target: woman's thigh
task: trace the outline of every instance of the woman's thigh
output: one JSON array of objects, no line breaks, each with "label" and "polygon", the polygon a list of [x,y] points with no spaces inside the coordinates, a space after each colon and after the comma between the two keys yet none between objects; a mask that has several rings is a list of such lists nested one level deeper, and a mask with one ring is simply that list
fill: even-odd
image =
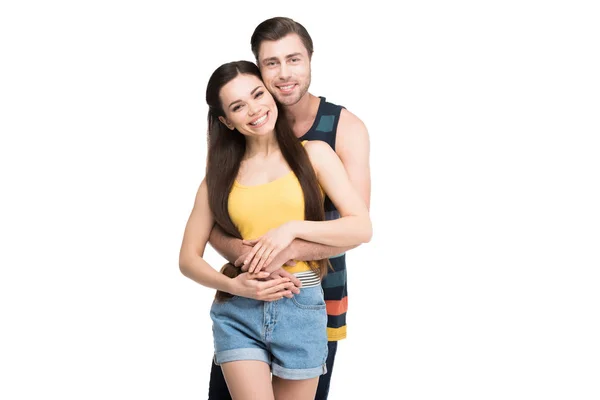
[{"label": "woman's thigh", "polygon": [[233,400],[255,400],[259,399],[274,400],[273,389],[271,381],[270,367],[266,362],[251,360],[243,360],[223,363],[221,366],[228,388]]},{"label": "woman's thigh", "polygon": [[318,377],[302,380],[288,380],[273,376],[272,385],[275,400],[314,400],[318,383]]}]

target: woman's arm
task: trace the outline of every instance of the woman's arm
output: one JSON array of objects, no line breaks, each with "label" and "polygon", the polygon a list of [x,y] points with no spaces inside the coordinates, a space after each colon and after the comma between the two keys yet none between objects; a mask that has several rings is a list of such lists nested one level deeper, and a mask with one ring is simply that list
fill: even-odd
[{"label": "woman's arm", "polygon": [[266,301],[277,300],[284,296],[291,297],[291,289],[294,285],[289,278],[283,278],[261,281],[256,279],[269,277],[269,273],[263,272],[256,274],[243,273],[232,279],[212,268],[202,257],[212,229],[214,224],[214,219],[209,206],[207,186],[204,180],[198,190],[193,208],[185,228],[182,244],[179,256],[179,264],[182,274],[200,284],[215,289],[236,295]]},{"label": "woman's arm", "polygon": [[231,279],[212,268],[202,257],[212,229],[214,224],[214,219],[209,206],[207,186],[206,181],[203,180],[197,192],[193,208],[185,228],[182,244],[179,256],[179,264],[181,272],[187,277],[204,286],[230,293],[230,283]]},{"label": "woman's arm", "polygon": [[340,159],[327,143],[320,141],[311,141],[304,144],[317,176],[320,185],[336,207],[342,218],[326,221],[291,221],[293,233],[296,238],[338,247],[351,246],[369,242],[372,236],[372,225],[366,204],[352,184]]},{"label": "woman's arm", "polygon": [[305,147],[317,176],[318,182],[337,208],[341,218],[328,221],[289,221],[270,231],[259,238],[252,240],[244,240],[244,243],[254,246],[247,258],[248,271],[254,273],[260,271],[265,265],[269,265],[279,253],[289,245],[295,238],[330,246],[343,247],[354,246],[371,241],[372,228],[368,210],[364,201],[351,183],[340,159],[327,143],[316,140],[305,143]]}]

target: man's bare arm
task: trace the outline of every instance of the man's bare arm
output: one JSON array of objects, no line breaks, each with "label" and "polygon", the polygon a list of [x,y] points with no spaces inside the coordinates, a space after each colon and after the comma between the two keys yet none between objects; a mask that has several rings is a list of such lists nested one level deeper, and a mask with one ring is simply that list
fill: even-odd
[{"label": "man's bare arm", "polygon": [[[243,261],[247,254],[252,250],[252,246],[243,244],[242,240],[229,235],[222,230],[219,226],[215,224],[210,234],[209,242],[216,251],[229,262],[238,267],[242,267]],[[281,268],[289,259],[289,258],[281,262],[282,263],[276,268],[272,268],[269,272],[272,274],[269,279],[287,278],[295,285],[291,289],[286,287],[285,290],[291,290],[293,294],[298,294],[299,292],[298,288],[301,287],[301,283],[298,278]],[[245,272],[248,270],[241,269]]]},{"label": "man's bare arm", "polygon": [[[287,248],[282,251],[267,265],[262,270],[272,273],[279,270],[286,264],[292,266],[296,263],[292,260],[303,261],[310,261],[334,257],[356,247],[357,246],[339,247],[324,245],[299,239],[295,239]],[[236,260],[235,265],[241,267],[243,271],[247,271],[248,265],[244,265],[247,255],[246,253]]]},{"label": "man's bare arm", "polygon": [[370,209],[371,183],[370,170],[370,145],[369,134],[365,125],[359,118],[347,110],[342,108],[337,130],[336,143],[336,153],[340,158],[353,185],[363,199],[368,209]]},{"label": "man's bare arm", "polygon": [[225,233],[219,226],[215,224],[210,234],[209,241],[210,245],[224,258],[231,263],[233,263],[242,255],[247,253],[251,248],[251,246],[244,245],[241,239],[236,238]]},{"label": "man's bare arm", "polygon": [[319,244],[320,243],[311,242],[300,239],[295,239],[290,246],[290,253],[291,257],[290,259],[302,261],[308,261],[317,260],[334,257],[358,246],[337,247]]}]

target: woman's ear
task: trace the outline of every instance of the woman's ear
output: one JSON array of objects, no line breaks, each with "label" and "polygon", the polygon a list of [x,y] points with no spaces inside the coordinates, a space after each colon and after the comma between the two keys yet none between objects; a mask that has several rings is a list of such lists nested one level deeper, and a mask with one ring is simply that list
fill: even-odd
[{"label": "woman's ear", "polygon": [[225,126],[231,130],[234,130],[234,126],[226,119],[223,116],[219,116],[219,121],[222,122]]}]

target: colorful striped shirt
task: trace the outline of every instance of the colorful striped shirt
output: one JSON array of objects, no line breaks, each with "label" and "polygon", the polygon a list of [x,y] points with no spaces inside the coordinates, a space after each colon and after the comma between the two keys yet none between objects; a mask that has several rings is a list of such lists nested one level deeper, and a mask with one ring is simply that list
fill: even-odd
[{"label": "colorful striped shirt", "polygon": [[[326,304],[328,317],[327,330],[329,341],[337,341],[346,338],[346,315],[348,307],[347,273],[346,269],[345,254],[341,254],[329,259],[333,270],[329,269],[328,273],[324,278],[322,282]],[[343,107],[327,102],[324,96],[319,98],[321,99],[316,117],[312,126],[306,134],[299,138],[301,140],[320,140],[329,144],[335,152],[335,147],[337,128],[341,111]],[[340,217],[339,213],[329,198],[325,197],[325,216],[327,220],[336,219]]]}]

